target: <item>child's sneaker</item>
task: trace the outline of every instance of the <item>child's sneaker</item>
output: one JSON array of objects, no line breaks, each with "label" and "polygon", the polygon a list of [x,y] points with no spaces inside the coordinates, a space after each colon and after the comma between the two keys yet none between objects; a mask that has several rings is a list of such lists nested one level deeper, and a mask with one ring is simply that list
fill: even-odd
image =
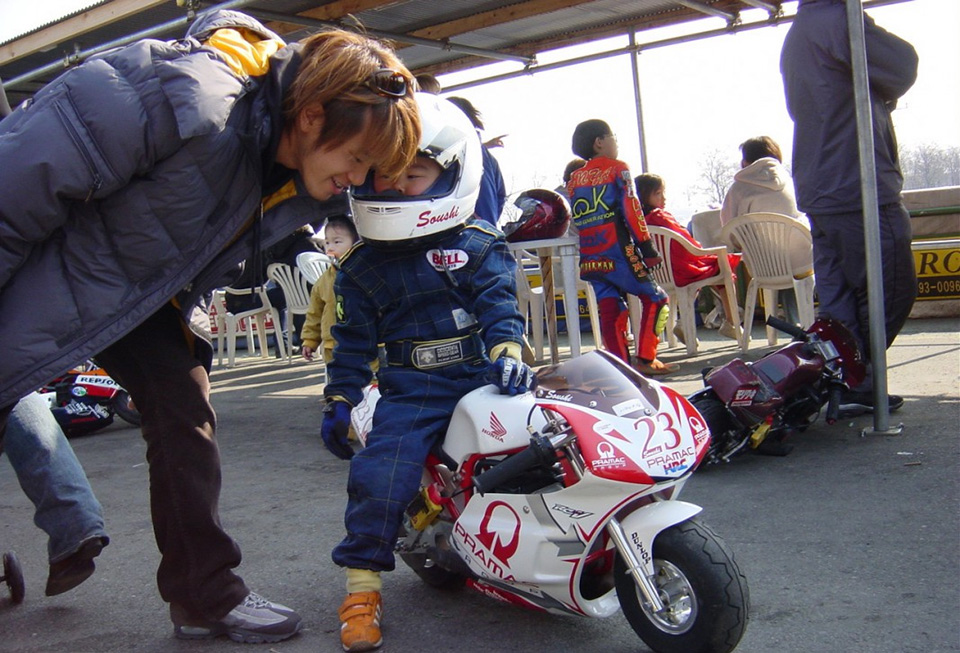
[{"label": "child's sneaker", "polygon": [[272,643],[287,639],[297,633],[301,626],[301,617],[290,608],[267,600],[252,592],[222,619],[215,622],[194,619],[188,616],[180,606],[171,603],[170,611],[175,627],[175,636],[180,639],[211,639],[221,635],[226,635],[233,641],[243,643]]},{"label": "child's sneaker", "polygon": [[380,592],[355,592],[347,595],[338,612],[341,625],[340,638],[344,650],[350,653],[376,650],[382,645],[382,639],[380,624],[382,609],[382,601]]}]

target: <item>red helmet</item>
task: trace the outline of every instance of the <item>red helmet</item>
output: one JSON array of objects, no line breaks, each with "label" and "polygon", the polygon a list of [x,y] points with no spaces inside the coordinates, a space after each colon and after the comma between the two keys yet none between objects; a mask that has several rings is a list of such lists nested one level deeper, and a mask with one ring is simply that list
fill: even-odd
[{"label": "red helmet", "polygon": [[503,229],[508,242],[517,242],[561,237],[566,233],[570,219],[570,210],[567,200],[557,192],[538,188],[525,191],[513,202],[521,211],[520,218],[505,225]]}]

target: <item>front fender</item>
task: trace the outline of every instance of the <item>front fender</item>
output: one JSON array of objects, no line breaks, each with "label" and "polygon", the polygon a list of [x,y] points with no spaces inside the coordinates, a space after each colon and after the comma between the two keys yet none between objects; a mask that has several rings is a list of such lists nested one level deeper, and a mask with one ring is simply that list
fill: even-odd
[{"label": "front fender", "polygon": [[687,520],[702,511],[701,507],[691,503],[673,500],[650,503],[638,508],[620,521],[620,525],[626,536],[627,542],[632,549],[638,560],[643,564],[645,572],[649,575],[654,574],[652,551],[653,541],[659,533],[669,527]]}]

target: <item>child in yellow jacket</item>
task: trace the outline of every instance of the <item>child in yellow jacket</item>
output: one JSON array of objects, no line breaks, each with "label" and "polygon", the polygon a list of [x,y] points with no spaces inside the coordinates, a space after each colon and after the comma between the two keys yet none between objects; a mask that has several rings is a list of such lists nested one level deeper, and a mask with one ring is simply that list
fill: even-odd
[{"label": "child in yellow jacket", "polygon": [[302,355],[307,361],[312,360],[315,353],[322,345],[322,356],[325,363],[332,362],[335,343],[331,333],[331,328],[336,322],[336,301],[333,287],[337,271],[336,261],[352,247],[359,239],[358,233],[351,219],[343,214],[328,218],[324,230],[325,252],[335,262],[320,277],[311,291],[309,308],[301,331]]}]

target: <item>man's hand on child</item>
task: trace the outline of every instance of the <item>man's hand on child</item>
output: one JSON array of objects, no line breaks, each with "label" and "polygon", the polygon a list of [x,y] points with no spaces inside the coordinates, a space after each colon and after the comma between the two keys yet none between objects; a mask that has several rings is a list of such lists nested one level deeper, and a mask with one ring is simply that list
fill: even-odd
[{"label": "man's hand on child", "polygon": [[351,406],[343,401],[329,400],[323,410],[324,416],[321,428],[321,437],[327,449],[334,455],[344,460],[348,460],[353,457],[354,451],[349,443],[348,436],[350,421]]}]

